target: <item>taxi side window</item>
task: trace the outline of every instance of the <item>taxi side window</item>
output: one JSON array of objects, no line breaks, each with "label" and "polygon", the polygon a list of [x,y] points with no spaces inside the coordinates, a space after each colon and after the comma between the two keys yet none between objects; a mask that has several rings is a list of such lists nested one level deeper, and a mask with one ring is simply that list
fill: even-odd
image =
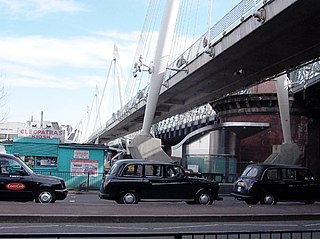
[{"label": "taxi side window", "polygon": [[5,159],[0,159],[0,173],[3,174],[9,174],[7,168],[8,170],[9,164],[9,162]]},{"label": "taxi side window", "polygon": [[264,175],[263,180],[272,181],[276,181],[280,179],[279,170],[277,169],[270,169],[266,171]]},{"label": "taxi side window", "polygon": [[17,162],[11,159],[0,159],[0,171],[1,175],[19,175],[24,171],[20,164]]},{"label": "taxi side window", "polygon": [[145,176],[148,177],[162,177],[163,175],[162,170],[162,166],[160,165],[145,165]]},{"label": "taxi side window", "polygon": [[122,176],[127,177],[142,177],[143,175],[143,169],[142,165],[138,164],[133,164],[126,166],[123,171]]},{"label": "taxi side window", "polygon": [[297,170],[297,180],[302,181],[308,181],[313,180],[313,177],[310,171],[302,169],[301,170]]},{"label": "taxi side window", "polygon": [[285,180],[295,180],[295,170],[293,169],[282,169],[282,179]]},{"label": "taxi side window", "polygon": [[179,167],[175,166],[168,166],[166,170],[166,175],[168,178],[179,177],[183,176],[183,173]]}]

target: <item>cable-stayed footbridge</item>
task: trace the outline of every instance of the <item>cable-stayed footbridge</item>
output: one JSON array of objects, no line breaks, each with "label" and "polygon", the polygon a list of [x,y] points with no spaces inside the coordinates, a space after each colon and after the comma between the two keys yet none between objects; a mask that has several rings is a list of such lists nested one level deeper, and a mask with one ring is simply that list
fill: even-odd
[{"label": "cable-stayed footbridge", "polygon": [[[200,38],[168,65],[163,80],[156,109],[155,116],[152,120],[153,124],[167,118],[187,111],[210,102],[223,96],[290,71],[299,65],[320,57],[320,36],[319,29],[320,17],[318,13],[320,9],[320,1],[316,0],[243,0],[237,5],[224,17],[214,25]],[[97,142],[104,143],[129,134],[141,129],[147,101],[148,87],[137,92],[136,96],[115,113],[104,125],[89,137],[88,142]],[[141,63],[135,66],[138,71],[146,64]],[[152,74],[152,66],[146,67]]]}]

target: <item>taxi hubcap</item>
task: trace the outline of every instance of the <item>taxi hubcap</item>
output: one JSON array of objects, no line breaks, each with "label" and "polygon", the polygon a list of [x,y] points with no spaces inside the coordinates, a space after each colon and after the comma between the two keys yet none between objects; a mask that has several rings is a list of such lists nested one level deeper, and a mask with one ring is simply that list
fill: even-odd
[{"label": "taxi hubcap", "polygon": [[44,203],[49,202],[50,202],[52,197],[51,198],[51,194],[47,192],[42,192],[39,196],[40,202],[46,202]]},{"label": "taxi hubcap", "polygon": [[201,204],[208,204],[210,199],[208,195],[206,194],[202,194],[199,198],[200,205]]},{"label": "taxi hubcap", "polygon": [[274,199],[273,196],[269,195],[268,195],[266,196],[265,197],[264,202],[267,204],[273,204],[274,203]]},{"label": "taxi hubcap", "polygon": [[129,193],[125,195],[124,198],[124,203],[129,204],[130,204],[134,203],[135,199],[135,196],[133,194]]}]

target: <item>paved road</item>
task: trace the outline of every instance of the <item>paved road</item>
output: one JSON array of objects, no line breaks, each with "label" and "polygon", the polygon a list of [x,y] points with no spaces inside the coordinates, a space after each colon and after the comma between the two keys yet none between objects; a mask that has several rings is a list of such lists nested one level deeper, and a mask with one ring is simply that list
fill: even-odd
[{"label": "paved road", "polygon": [[183,222],[232,222],[255,221],[281,221],[312,220],[320,220],[320,203],[316,203],[312,205],[306,205],[302,203],[279,203],[273,206],[263,205],[248,205],[243,202],[238,201],[231,197],[225,197],[223,201],[217,201],[212,205],[188,205],[182,202],[150,203],[140,203],[136,205],[119,205],[112,201],[99,199],[95,192],[78,194],[70,193],[65,201],[58,201],[53,204],[37,204],[33,202],[22,203],[16,202],[0,202],[0,223],[13,222],[17,223],[21,222],[64,223],[73,222],[82,223],[88,222],[95,223],[127,223],[156,222],[163,223],[168,222],[172,223]]},{"label": "paved road", "polygon": [[180,232],[235,232],[245,231],[249,232],[266,231],[272,231],[307,230],[318,229],[320,225],[320,221],[289,221],[285,222],[281,221],[273,221],[271,222],[201,222],[169,223],[91,223],[36,223],[32,224],[28,223],[14,223],[16,224],[1,223],[0,228],[1,234],[10,233],[57,233],[134,233],[160,233],[171,232],[175,233]]}]

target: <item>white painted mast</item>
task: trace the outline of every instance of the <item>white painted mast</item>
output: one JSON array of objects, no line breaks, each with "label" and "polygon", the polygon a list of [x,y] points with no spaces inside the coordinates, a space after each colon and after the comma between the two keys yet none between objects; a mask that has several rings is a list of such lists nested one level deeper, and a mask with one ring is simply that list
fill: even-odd
[{"label": "white painted mast", "polygon": [[166,70],[170,53],[171,45],[174,34],[175,27],[180,3],[180,0],[167,0],[166,7],[162,21],[161,28],[159,34],[153,66],[153,73],[152,73],[150,86],[148,94],[147,103],[144,118],[142,130],[142,135],[150,135],[150,132],[153,121],[163,80],[164,74]]},{"label": "white painted mast", "polygon": [[133,158],[154,160],[173,161],[161,148],[161,140],[151,136],[150,132],[154,117],[162,84],[164,76],[168,63],[170,51],[176,23],[180,2],[180,0],[167,0],[166,7],[162,21],[161,28],[159,34],[153,66],[150,86],[148,94],[147,102],[141,134],[135,136],[129,146],[130,153]]}]

